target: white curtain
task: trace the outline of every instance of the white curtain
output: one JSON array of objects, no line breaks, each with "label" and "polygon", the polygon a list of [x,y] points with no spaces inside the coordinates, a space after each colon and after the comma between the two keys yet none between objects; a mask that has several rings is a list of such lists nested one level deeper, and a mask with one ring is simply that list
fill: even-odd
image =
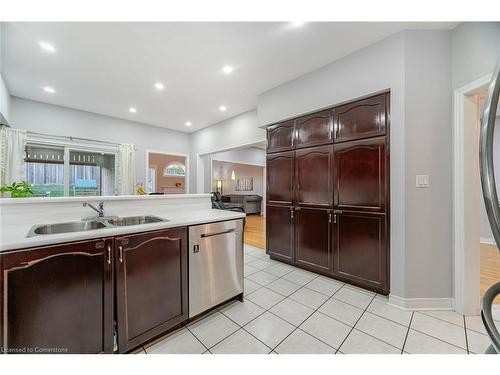
[{"label": "white curtain", "polygon": [[118,163],[118,184],[119,190],[121,195],[129,195],[134,194],[135,188],[135,146],[132,144],[119,144]]},{"label": "white curtain", "polygon": [[27,135],[25,130],[14,129],[4,126],[0,126],[0,185],[9,184],[16,182],[24,181],[26,177],[24,172],[25,162],[24,163],[25,155],[26,141]]}]

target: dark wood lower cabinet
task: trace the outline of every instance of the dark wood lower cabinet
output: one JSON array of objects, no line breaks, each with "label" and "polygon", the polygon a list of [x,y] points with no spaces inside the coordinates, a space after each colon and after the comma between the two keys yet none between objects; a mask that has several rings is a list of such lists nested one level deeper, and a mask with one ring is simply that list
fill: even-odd
[{"label": "dark wood lower cabinet", "polygon": [[295,223],[295,259],[296,263],[314,271],[316,270],[326,272],[331,271],[331,229],[332,231],[331,220],[332,216],[331,211],[332,210],[300,208],[296,208],[294,217]]},{"label": "dark wood lower cabinet", "polygon": [[0,347],[6,353],[114,353],[115,319],[119,352],[124,353],[188,320],[188,283],[187,228],[181,227],[111,238],[90,240],[0,253]]},{"label": "dark wood lower cabinet", "polygon": [[113,308],[112,253],[113,239],[100,239],[5,253],[1,253],[1,266],[2,338],[1,347],[8,353],[113,353]]},{"label": "dark wood lower cabinet", "polygon": [[116,303],[118,334],[118,344],[119,352],[123,353],[166,331],[184,321],[188,319],[188,293],[187,232],[186,228],[178,228],[137,234],[116,238],[115,260],[116,268]]},{"label": "dark wood lower cabinet", "polygon": [[346,281],[386,294],[388,290],[387,276],[388,270],[387,245],[386,241],[387,235],[387,224],[385,215],[379,214],[344,212],[335,217],[336,223],[334,227],[335,238],[333,242],[334,248],[334,274]]},{"label": "dark wood lower cabinet", "polygon": [[290,262],[294,260],[293,227],[293,207],[287,206],[273,206],[267,205],[266,225],[267,237],[267,252],[274,258]]}]

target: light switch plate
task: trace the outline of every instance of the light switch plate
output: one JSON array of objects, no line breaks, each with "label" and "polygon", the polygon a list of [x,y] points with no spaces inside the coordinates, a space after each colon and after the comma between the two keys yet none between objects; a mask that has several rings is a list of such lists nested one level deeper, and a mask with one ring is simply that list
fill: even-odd
[{"label": "light switch plate", "polygon": [[428,188],[429,186],[429,175],[416,175],[416,187],[419,188]]}]

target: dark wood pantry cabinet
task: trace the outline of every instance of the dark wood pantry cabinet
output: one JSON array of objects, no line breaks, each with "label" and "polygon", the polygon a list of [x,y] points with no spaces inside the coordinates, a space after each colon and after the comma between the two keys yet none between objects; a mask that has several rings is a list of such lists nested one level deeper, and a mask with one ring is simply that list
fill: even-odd
[{"label": "dark wood pantry cabinet", "polygon": [[[389,294],[389,135],[389,92],[384,92],[268,127],[268,148],[267,169],[268,183],[267,206],[267,250],[271,257],[313,271],[336,278],[385,294]],[[276,144],[282,145],[285,133],[293,139],[286,138],[287,152],[278,152]]]}]

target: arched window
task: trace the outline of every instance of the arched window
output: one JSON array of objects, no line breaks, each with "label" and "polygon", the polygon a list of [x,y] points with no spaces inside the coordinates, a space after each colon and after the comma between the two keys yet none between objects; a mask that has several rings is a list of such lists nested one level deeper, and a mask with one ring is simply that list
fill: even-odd
[{"label": "arched window", "polygon": [[167,177],[168,176],[172,176],[181,177],[185,176],[186,172],[186,166],[180,163],[171,163],[164,168],[163,172],[163,176]]}]

